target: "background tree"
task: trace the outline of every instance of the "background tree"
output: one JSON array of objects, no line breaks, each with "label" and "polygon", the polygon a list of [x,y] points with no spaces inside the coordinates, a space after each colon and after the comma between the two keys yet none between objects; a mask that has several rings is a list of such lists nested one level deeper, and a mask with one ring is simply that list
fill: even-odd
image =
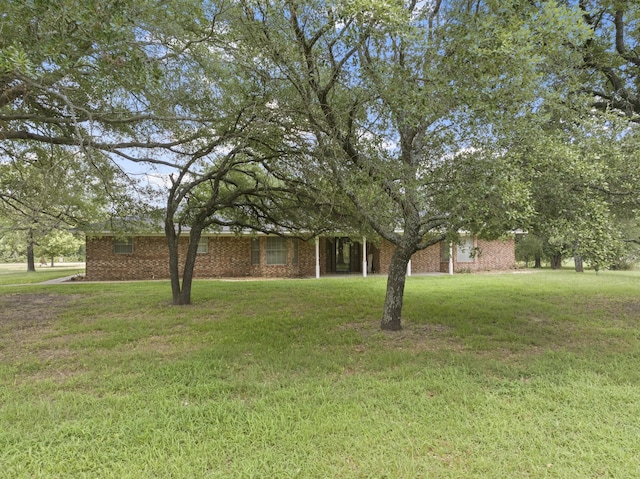
[{"label": "background tree", "polygon": [[529,268],[529,262],[534,261],[534,267],[539,268],[541,267],[541,260],[543,253],[543,240],[531,233],[526,234],[520,234],[516,236],[515,250],[516,260],[525,263],[525,267]]},{"label": "background tree", "polygon": [[72,148],[29,142],[11,142],[0,147],[0,210],[2,214],[4,227],[13,231],[22,232],[23,244],[26,254],[28,271],[35,271],[35,258],[34,249],[42,239],[54,231],[72,228],[81,231],[98,222],[105,221],[113,212],[113,208],[128,208],[124,201],[130,199],[128,178],[122,176],[103,155],[94,154],[90,160]]},{"label": "background tree", "polygon": [[40,256],[44,259],[49,259],[51,267],[54,267],[55,257],[77,256],[84,243],[83,239],[67,231],[61,230],[54,230],[40,240],[35,252],[36,256]]},{"label": "background tree", "polygon": [[585,23],[593,32],[582,47],[584,76],[581,89],[592,97],[591,105],[602,113],[601,120],[613,134],[604,139],[605,144],[591,144],[597,150],[600,157],[607,160],[607,182],[600,187],[599,193],[607,196],[617,231],[632,234],[623,241],[629,245],[635,242],[634,234],[638,220],[639,195],[636,187],[638,167],[637,150],[638,124],[640,120],[640,33],[637,27],[640,16],[640,5],[634,2],[625,2],[610,0],[580,0],[578,4]]},{"label": "background tree", "polygon": [[577,258],[577,268],[580,269],[582,259],[597,258],[600,263],[605,260],[612,242],[610,218],[606,202],[597,189],[605,183],[604,165],[564,136],[554,139],[549,132],[545,141],[536,143],[537,153],[527,153],[526,161],[530,163],[531,169],[533,206],[536,212],[531,221],[529,231],[533,233],[544,240],[545,250],[554,269],[560,268],[562,264],[562,257],[571,256]]},{"label": "background tree", "polygon": [[9,227],[5,227],[1,221],[0,223],[0,262],[14,263],[26,261],[26,251],[25,246],[27,242],[23,232],[14,230]]},{"label": "background tree", "polygon": [[620,256],[611,266],[612,269],[621,270],[625,270],[632,269],[637,266],[640,261],[640,226],[637,221],[623,221],[617,222],[621,230],[621,235],[623,239],[624,246]]}]

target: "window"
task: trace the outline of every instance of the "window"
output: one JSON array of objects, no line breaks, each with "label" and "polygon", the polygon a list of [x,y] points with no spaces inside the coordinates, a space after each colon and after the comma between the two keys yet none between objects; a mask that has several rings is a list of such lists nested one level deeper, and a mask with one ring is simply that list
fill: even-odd
[{"label": "window", "polygon": [[133,241],[132,237],[126,237],[124,238],[114,238],[113,243],[113,254],[133,254]]},{"label": "window", "polygon": [[442,241],[440,244],[440,261],[443,262],[448,262],[450,258],[450,243],[447,241]]},{"label": "window", "polygon": [[293,238],[295,239],[292,239],[292,264],[297,266],[298,262],[298,256],[299,242],[297,238]]},{"label": "window", "polygon": [[287,255],[286,238],[276,237],[268,237],[266,247],[266,263],[269,265],[282,265],[286,264]]},{"label": "window", "polygon": [[197,254],[207,254],[208,252],[208,238],[204,237],[206,238],[200,238],[197,249]]},{"label": "window", "polygon": [[251,264],[254,265],[259,265],[260,263],[260,240],[259,238],[255,238],[251,240]]},{"label": "window", "polygon": [[461,237],[457,244],[457,252],[456,259],[458,263],[465,262],[473,262],[475,253],[474,246],[474,241],[473,237]]}]

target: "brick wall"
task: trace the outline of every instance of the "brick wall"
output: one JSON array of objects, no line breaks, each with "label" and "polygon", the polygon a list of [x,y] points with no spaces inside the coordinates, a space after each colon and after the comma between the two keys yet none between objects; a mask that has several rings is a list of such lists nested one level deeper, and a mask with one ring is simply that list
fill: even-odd
[{"label": "brick wall", "polygon": [[411,263],[411,269],[412,273],[419,273],[436,272],[440,271],[440,244],[438,243],[416,253],[412,256]]},{"label": "brick wall", "polygon": [[[213,236],[207,238],[208,252],[197,255],[194,278],[235,277],[315,277],[315,240],[307,242],[298,241],[298,263],[293,265],[293,239],[287,239],[287,265],[266,265],[266,237],[258,237],[260,244],[260,265],[251,265],[251,237]],[[164,279],[169,277],[167,244],[163,236],[144,236],[133,237],[133,254],[114,254],[113,249],[113,236],[87,238],[86,251],[86,278],[93,281],[112,280]],[[456,249],[454,247],[454,271],[468,271],[504,270],[513,268],[515,263],[515,242],[513,238],[503,241],[491,241],[477,240],[473,243],[480,251],[471,262],[459,263],[455,261]],[[416,274],[448,270],[448,263],[440,263],[440,243],[412,255],[412,273]],[[377,272],[387,275],[394,247],[390,242],[383,241],[376,256]],[[320,238],[320,274],[326,274],[327,259],[325,238]],[[182,237],[179,244],[180,255],[183,259],[188,246],[188,237]]]},{"label": "brick wall", "polygon": [[123,280],[168,278],[169,277],[166,240],[163,236],[145,237],[133,237],[133,254],[113,254],[113,237],[105,236],[97,238],[88,237],[86,243],[86,278],[93,281],[106,280]]},{"label": "brick wall", "polygon": [[[201,241],[208,241],[208,252],[197,254],[194,272],[194,278],[219,277],[239,277],[252,275],[251,260],[251,238],[247,237],[204,237]],[[184,258],[186,254],[188,246],[188,241],[186,237],[184,242],[181,237],[180,248],[180,258]],[[180,261],[180,268],[184,264]],[[165,252],[165,256],[169,253]]]},{"label": "brick wall", "polygon": [[[256,276],[261,277],[295,277],[315,275],[315,242],[298,241],[298,265],[293,265],[293,240],[287,240],[287,265],[266,265],[266,237],[260,237],[260,265],[251,265],[251,237],[239,237],[213,236],[203,238],[207,241],[208,251],[197,255],[194,271],[194,278],[235,277]],[[86,249],[86,278],[93,281],[112,280],[164,279],[169,277],[167,244],[164,236],[138,236],[133,238],[133,254],[114,254],[113,249],[113,236],[87,238]],[[188,237],[181,237],[179,244],[180,259],[185,257],[188,246]],[[180,270],[184,262],[180,261]]]},{"label": "brick wall", "polygon": [[[411,259],[411,269],[412,273],[419,273],[436,272],[440,271],[440,244],[438,243],[415,253]],[[390,242],[384,240],[380,246],[379,260],[380,266],[380,273],[384,274],[388,274],[392,256],[395,248]]]},{"label": "brick wall", "polygon": [[[454,272],[475,271],[504,270],[515,268],[515,239],[489,241],[476,239],[473,245],[479,250],[472,262],[457,262],[455,244],[453,249],[454,257]],[[432,272],[448,272],[448,262],[440,262],[441,256],[441,245],[438,243],[415,253],[411,260],[411,270],[413,274]],[[395,247],[387,241],[383,241],[380,247],[380,272],[384,274],[388,273],[392,255]]]},{"label": "brick wall", "polygon": [[[266,237],[258,237],[260,244],[260,264],[256,265],[250,265],[251,276],[260,277],[302,277],[315,276],[315,242],[311,241],[307,242],[298,240],[298,259],[297,264],[293,264],[293,245],[294,239],[287,239],[287,262],[283,265],[268,265],[266,259]],[[229,239],[239,240],[243,238],[230,238]],[[233,273],[226,276],[238,276]],[[250,249],[249,254],[248,259],[250,263]],[[248,240],[250,248],[250,240]]]},{"label": "brick wall", "polygon": [[513,269],[515,266],[515,238],[509,238],[511,239],[490,241],[477,239],[475,245],[479,249],[474,259],[473,263],[454,263],[454,269],[457,271],[484,271]]}]

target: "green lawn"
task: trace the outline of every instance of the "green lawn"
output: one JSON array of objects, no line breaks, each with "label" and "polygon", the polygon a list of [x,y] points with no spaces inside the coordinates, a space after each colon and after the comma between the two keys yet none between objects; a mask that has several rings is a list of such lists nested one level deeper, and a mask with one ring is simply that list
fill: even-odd
[{"label": "green lawn", "polygon": [[20,263],[0,263],[0,285],[23,284],[31,284],[68,276],[84,273],[85,269],[84,263],[65,263],[55,264],[54,267],[48,266],[40,266],[36,267],[36,271],[27,273],[27,265]]},{"label": "green lawn", "polygon": [[265,281],[196,281],[193,307],[170,307],[170,285],[156,282],[0,287],[0,469],[6,478],[611,478],[640,477],[640,273],[586,273],[558,272],[412,277],[407,280],[403,332],[385,334],[377,329],[385,288],[384,277]]}]

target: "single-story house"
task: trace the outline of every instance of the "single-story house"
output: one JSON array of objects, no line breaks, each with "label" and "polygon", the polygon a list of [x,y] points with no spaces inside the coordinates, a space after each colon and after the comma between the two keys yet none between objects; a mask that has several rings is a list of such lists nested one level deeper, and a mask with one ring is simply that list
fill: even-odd
[{"label": "single-story house", "polygon": [[[194,271],[194,278],[239,277],[315,277],[338,274],[355,274],[388,273],[394,246],[386,241],[375,244],[363,238],[359,241],[352,238],[340,236],[325,236],[308,241],[271,235],[255,234],[237,235],[228,230],[219,233],[203,234],[198,246],[198,253]],[[137,234],[126,237],[109,233],[86,237],[86,280],[132,280],[163,279],[169,277],[167,244],[163,234]],[[464,235],[457,244],[439,243],[414,254],[408,267],[408,274],[439,272],[464,272],[512,269],[515,264],[515,239],[488,241]],[[181,257],[186,253],[189,237],[180,237]]]}]

